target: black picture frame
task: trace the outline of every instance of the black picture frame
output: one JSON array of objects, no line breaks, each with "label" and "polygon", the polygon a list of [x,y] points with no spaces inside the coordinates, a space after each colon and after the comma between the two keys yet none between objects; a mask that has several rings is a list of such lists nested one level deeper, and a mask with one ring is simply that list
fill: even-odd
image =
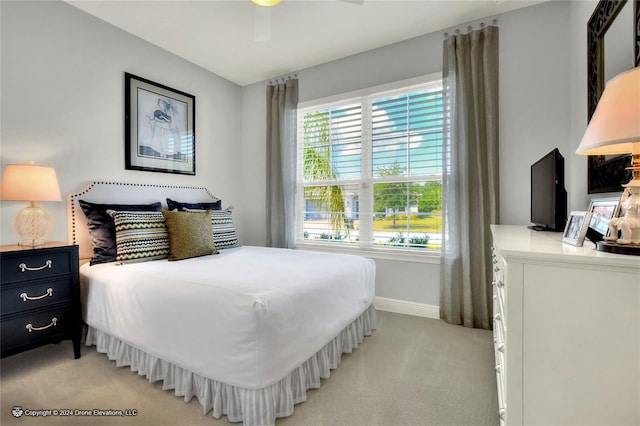
[{"label": "black picture frame", "polygon": [[[627,2],[627,0],[600,0],[587,24],[587,41],[588,45],[587,58],[587,97],[588,121],[590,121],[605,86],[604,57],[604,38],[607,31]],[[617,155],[607,156],[602,155],[598,156],[588,156],[588,182],[587,189],[589,194],[595,193],[618,192],[623,190],[622,185],[632,179],[631,171],[627,170],[631,163],[631,155]],[[633,31],[634,47],[634,66],[640,65],[640,0],[631,0],[633,4],[633,27],[628,30]]]},{"label": "black picture frame", "polygon": [[132,170],[192,175],[196,175],[195,96],[129,73],[125,73],[125,169]]}]

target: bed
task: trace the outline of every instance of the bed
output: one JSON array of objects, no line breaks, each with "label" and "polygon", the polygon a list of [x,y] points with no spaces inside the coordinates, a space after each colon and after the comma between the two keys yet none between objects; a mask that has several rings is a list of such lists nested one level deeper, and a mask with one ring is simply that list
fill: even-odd
[{"label": "bed", "polygon": [[[331,369],[337,369],[342,353],[349,353],[377,328],[374,301],[375,263],[370,259],[357,256],[239,245],[232,224],[231,209],[222,209],[220,201],[203,188],[178,186],[91,182],[85,188],[68,196],[69,241],[79,245],[83,316],[87,329],[85,343],[108,355],[119,366],[127,366],[152,382],[163,381],[163,389],[171,389],[187,401],[197,397],[205,414],[211,412],[216,419],[226,414],[229,421],[253,425],[272,425],[278,417],[291,416],[295,404],[306,401],[306,390],[320,387],[320,379],[329,377]],[[92,222],[85,206],[158,204],[165,210],[174,199],[184,206],[213,206],[214,210],[190,209],[194,214],[210,215],[218,254],[189,257],[174,262],[163,257],[152,244],[141,244],[157,258],[127,260],[124,256],[124,216],[157,217],[158,213],[138,213],[108,209],[116,225],[118,258],[113,261],[96,261],[95,230],[89,231]],[[217,229],[215,218],[223,216],[228,219]],[[167,228],[171,231],[168,213],[164,212]]]}]

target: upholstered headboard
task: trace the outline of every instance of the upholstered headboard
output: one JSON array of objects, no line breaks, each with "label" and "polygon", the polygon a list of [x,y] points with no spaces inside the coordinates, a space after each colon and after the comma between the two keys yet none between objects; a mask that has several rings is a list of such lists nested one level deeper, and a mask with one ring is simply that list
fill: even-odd
[{"label": "upholstered headboard", "polygon": [[84,188],[77,192],[69,194],[67,198],[68,239],[70,243],[79,245],[79,255],[81,264],[89,260],[93,256],[92,242],[87,225],[87,220],[77,200],[82,200],[94,203],[109,204],[140,204],[161,202],[163,208],[167,208],[166,199],[168,198],[182,202],[195,203],[208,201],[213,202],[219,200],[203,187],[174,186],[170,185],[106,182],[93,181],[88,183]]}]

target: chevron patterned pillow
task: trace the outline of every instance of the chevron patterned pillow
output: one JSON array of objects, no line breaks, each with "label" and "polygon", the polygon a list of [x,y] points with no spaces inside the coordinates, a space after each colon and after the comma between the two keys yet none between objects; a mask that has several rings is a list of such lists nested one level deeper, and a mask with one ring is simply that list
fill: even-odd
[{"label": "chevron patterned pillow", "polygon": [[126,211],[107,210],[108,214],[114,219],[116,234],[116,262],[121,263],[132,263],[163,259],[167,259],[169,252],[169,237],[162,212]]},{"label": "chevron patterned pillow", "polygon": [[229,207],[223,210],[210,210],[213,229],[213,238],[217,249],[223,249],[237,247],[239,246],[238,238],[234,226],[232,216],[232,211],[233,207]]}]

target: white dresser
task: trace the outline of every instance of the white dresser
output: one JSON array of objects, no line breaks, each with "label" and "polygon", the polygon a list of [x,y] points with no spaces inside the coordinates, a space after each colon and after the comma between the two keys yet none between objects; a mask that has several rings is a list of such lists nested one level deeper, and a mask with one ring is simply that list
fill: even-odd
[{"label": "white dresser", "polygon": [[593,243],[586,241],[583,248],[561,243],[561,233],[532,231],[522,226],[493,225],[494,275],[494,333],[499,406],[502,425],[640,425],[640,257],[597,252]]}]

